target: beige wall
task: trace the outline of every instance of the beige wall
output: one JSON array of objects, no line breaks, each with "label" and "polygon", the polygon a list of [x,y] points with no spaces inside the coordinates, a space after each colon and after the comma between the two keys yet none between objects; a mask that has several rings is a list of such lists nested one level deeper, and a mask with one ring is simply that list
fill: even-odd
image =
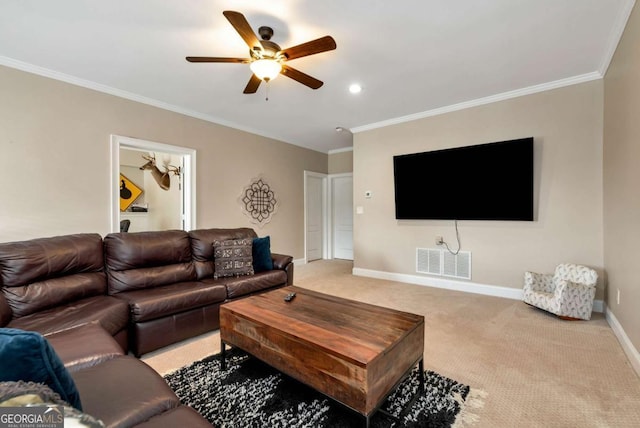
[{"label": "beige wall", "polygon": [[255,228],[259,235],[272,235],[272,250],[290,254],[296,258],[303,258],[303,170],[327,172],[327,155],[288,144],[80,87],[0,66],[0,159],[2,166],[0,193],[0,242],[79,232],[96,232],[104,235],[110,231],[110,133],[195,149],[197,153],[197,228],[253,226],[241,211],[236,198],[253,177],[262,174],[276,192],[279,208],[272,221],[262,229]]},{"label": "beige wall", "polygon": [[328,157],[328,174],[335,174],[348,173],[353,172],[353,150],[349,150],[347,151],[342,151],[334,153],[330,153]]},{"label": "beige wall", "polygon": [[[638,272],[640,233],[640,49],[640,9],[636,6],[629,19],[624,33],[604,80],[605,89],[604,118],[604,249],[605,265],[608,277],[607,298],[607,305],[621,325],[636,349],[640,350],[640,276]],[[617,303],[617,291],[620,291],[620,304]]]},{"label": "beige wall", "polygon": [[[472,251],[472,282],[521,289],[524,271],[551,272],[559,262],[585,263],[603,273],[602,169],[602,124],[603,86],[602,80],[581,84],[355,134],[354,142],[354,205],[364,207],[364,213],[355,216],[354,229],[355,268],[416,275],[416,247],[434,248],[435,235],[440,235],[456,249],[453,221],[399,221],[395,219],[392,159],[394,155],[499,141],[532,136],[535,140],[535,222],[479,221],[459,221],[459,227],[463,250]],[[428,197],[428,184],[418,184],[416,190],[420,197]],[[596,298],[603,298],[603,285],[600,279]],[[364,199],[365,190],[373,190],[373,199]]]}]

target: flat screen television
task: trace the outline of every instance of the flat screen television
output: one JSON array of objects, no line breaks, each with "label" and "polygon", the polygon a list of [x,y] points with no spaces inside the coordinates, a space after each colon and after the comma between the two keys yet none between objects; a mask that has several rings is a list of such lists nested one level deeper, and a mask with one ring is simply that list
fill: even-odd
[{"label": "flat screen television", "polygon": [[490,220],[534,221],[533,137],[521,139],[394,156],[394,174],[396,219],[415,220],[419,219]]}]

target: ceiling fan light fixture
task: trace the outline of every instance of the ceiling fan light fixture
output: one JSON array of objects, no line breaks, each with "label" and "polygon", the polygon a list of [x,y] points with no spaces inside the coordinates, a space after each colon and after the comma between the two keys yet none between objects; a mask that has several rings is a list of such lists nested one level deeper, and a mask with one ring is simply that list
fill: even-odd
[{"label": "ceiling fan light fixture", "polygon": [[271,59],[259,59],[251,62],[250,67],[251,71],[260,79],[267,82],[277,77],[281,70],[282,66],[277,60]]}]

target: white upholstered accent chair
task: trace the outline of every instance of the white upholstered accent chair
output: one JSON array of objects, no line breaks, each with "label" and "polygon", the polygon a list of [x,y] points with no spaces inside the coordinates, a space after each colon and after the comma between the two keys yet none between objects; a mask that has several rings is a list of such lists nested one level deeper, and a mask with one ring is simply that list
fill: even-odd
[{"label": "white upholstered accent chair", "polygon": [[595,294],[596,281],[598,276],[596,271],[584,266],[572,264],[561,264],[556,267],[554,275],[525,272],[524,279],[524,292],[523,301],[529,304],[552,313],[564,319],[580,319],[589,320],[591,316]]}]

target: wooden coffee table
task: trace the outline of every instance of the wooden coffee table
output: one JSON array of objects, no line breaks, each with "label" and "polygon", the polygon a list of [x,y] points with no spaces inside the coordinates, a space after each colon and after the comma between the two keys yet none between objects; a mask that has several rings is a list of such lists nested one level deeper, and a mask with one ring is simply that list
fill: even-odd
[{"label": "wooden coffee table", "polygon": [[[424,350],[424,316],[417,315],[332,296],[293,286],[290,286],[224,304],[220,307],[220,328],[223,370],[225,367],[225,345],[236,346],[284,373],[313,388],[364,416],[368,427],[372,415],[417,363],[421,374],[421,387],[424,388],[423,354]],[[285,296],[293,291],[297,295],[291,302],[285,302]]]}]

